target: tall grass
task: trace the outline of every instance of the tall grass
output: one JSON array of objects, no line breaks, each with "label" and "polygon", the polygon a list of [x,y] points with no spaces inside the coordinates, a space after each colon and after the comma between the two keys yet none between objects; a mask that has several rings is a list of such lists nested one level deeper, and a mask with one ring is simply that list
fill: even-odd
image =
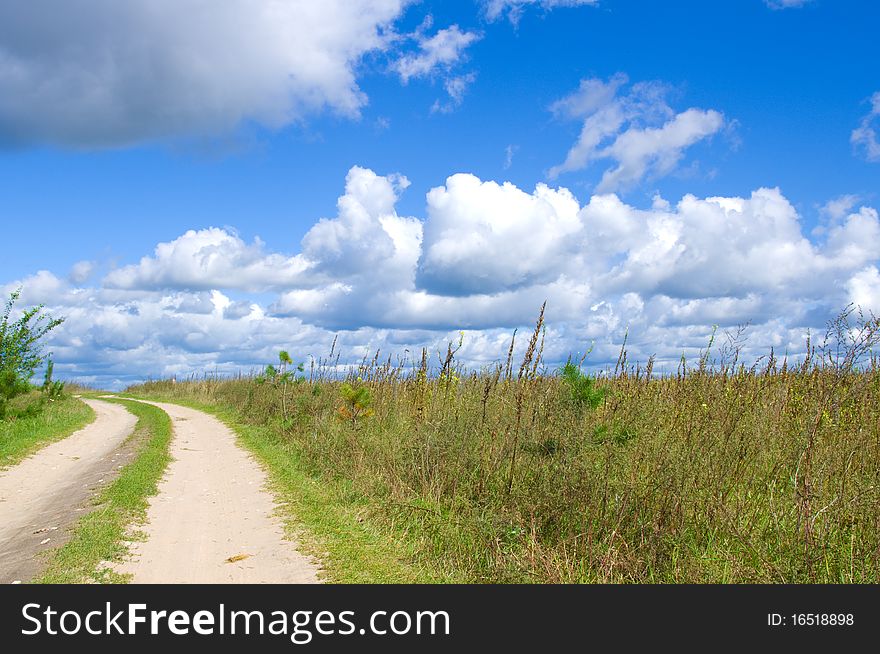
[{"label": "tall grass", "polygon": [[369,502],[369,518],[408,538],[423,563],[475,582],[784,582],[877,583],[880,575],[880,366],[871,349],[877,342],[878,324],[873,318],[853,324],[848,310],[832,324],[826,339],[795,365],[772,355],[749,367],[741,362],[736,338],[713,359],[709,349],[692,366],[683,360],[676,374],[657,377],[650,360],[645,368],[628,364],[625,347],[614,371],[599,379],[583,374],[571,360],[559,374],[542,374],[543,311],[522,362],[512,361],[513,344],[505,362],[476,374],[457,366],[453,344],[436,369],[429,369],[427,352],[416,363],[366,360],[341,381],[329,374],[334,360],[318,362],[301,383],[262,384],[252,378],[152,382],[130,389],[134,394],[206,403],[231,409],[246,423],[264,426],[293,446],[311,474],[329,484],[342,480]]}]

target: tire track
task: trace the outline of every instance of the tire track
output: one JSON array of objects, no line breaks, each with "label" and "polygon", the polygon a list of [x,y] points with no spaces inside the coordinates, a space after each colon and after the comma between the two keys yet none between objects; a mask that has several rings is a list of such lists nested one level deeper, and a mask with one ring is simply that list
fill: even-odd
[{"label": "tire track", "polygon": [[131,575],[132,583],[318,583],[318,565],[295,549],[295,544],[286,539],[281,521],[275,514],[276,502],[266,487],[266,475],[254,459],[236,444],[234,433],[217,419],[203,412],[173,404],[149,402],[167,412],[173,421],[172,460],[148,509],[147,524],[140,528],[147,538],[129,544],[130,556],[124,561],[111,566],[116,572]]},{"label": "tire track", "polygon": [[136,422],[135,417],[119,405],[95,400],[83,399],[96,413],[96,420],[64,439],[44,447],[26,459],[0,473],[0,583],[25,582],[35,577],[44,566],[39,554],[67,541],[67,528],[87,511],[87,501],[114,478],[131,457],[132,452],[119,447],[132,432]]}]

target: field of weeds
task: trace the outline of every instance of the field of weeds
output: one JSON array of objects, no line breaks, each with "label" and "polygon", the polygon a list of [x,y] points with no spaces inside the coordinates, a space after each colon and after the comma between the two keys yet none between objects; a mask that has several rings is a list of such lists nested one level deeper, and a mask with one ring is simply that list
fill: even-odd
[{"label": "field of weeds", "polygon": [[736,340],[691,362],[682,362],[676,374],[658,376],[647,366],[630,366],[624,348],[615,369],[600,377],[583,374],[577,360],[560,369],[546,369],[541,359],[544,320],[540,318],[522,360],[513,361],[512,350],[492,369],[469,373],[456,364],[454,343],[433,367],[426,352],[414,361],[371,360],[351,368],[344,379],[337,376],[334,355],[297,371],[287,353],[260,375],[244,378],[152,382],[129,389],[130,394],[201,403],[233,411],[244,423],[268,427],[273,437],[295,449],[309,474],[326,484],[342,484],[368,508],[364,517],[410,543],[418,561],[453,578],[471,582],[776,583],[878,583],[880,572],[880,364],[874,355],[879,323],[844,313],[830,326],[827,338],[795,363],[770,355],[754,364],[741,362]]}]

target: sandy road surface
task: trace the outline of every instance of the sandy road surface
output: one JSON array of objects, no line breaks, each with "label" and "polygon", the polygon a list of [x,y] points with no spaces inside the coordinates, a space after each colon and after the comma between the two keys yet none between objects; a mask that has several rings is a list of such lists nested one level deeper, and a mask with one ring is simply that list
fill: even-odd
[{"label": "sandy road surface", "polygon": [[132,575],[132,583],[318,583],[318,567],[308,558],[298,552],[293,543],[285,538],[281,521],[274,515],[275,501],[266,487],[266,477],[259,465],[235,443],[235,435],[218,420],[202,412],[172,404],[150,402],[168,413],[173,421],[174,435],[171,446],[173,461],[169,464],[156,496],[151,498],[146,525],[140,528],[147,540],[130,543],[131,554],[126,561],[112,565],[116,572]]},{"label": "sandy road surface", "polygon": [[127,461],[130,453],[118,447],[133,430],[136,418],[119,405],[93,400],[83,400],[96,412],[96,419],[91,424],[62,440],[47,446],[18,464],[0,473],[0,583],[26,582],[37,574],[43,566],[39,553],[66,541],[66,528],[83,514],[85,502],[110,480]]}]

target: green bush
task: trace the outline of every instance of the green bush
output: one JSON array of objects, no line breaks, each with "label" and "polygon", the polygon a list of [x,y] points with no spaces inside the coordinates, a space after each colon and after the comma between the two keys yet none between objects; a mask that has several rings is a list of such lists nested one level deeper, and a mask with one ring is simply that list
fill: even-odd
[{"label": "green bush", "polygon": [[570,399],[576,406],[584,408],[588,407],[594,411],[600,405],[607,395],[607,389],[598,387],[594,378],[583,374],[575,364],[569,361],[565,365],[561,372],[562,379],[569,392]]},{"label": "green bush", "polygon": [[[37,369],[46,359],[42,352],[41,339],[63,322],[64,318],[54,318],[44,313],[42,304],[24,311],[16,321],[11,316],[15,303],[19,299],[21,288],[11,293],[0,318],[0,419],[5,418],[10,400],[31,390],[30,380]],[[43,388],[51,400],[53,394],[60,394],[60,388],[51,379],[51,368]]]}]

